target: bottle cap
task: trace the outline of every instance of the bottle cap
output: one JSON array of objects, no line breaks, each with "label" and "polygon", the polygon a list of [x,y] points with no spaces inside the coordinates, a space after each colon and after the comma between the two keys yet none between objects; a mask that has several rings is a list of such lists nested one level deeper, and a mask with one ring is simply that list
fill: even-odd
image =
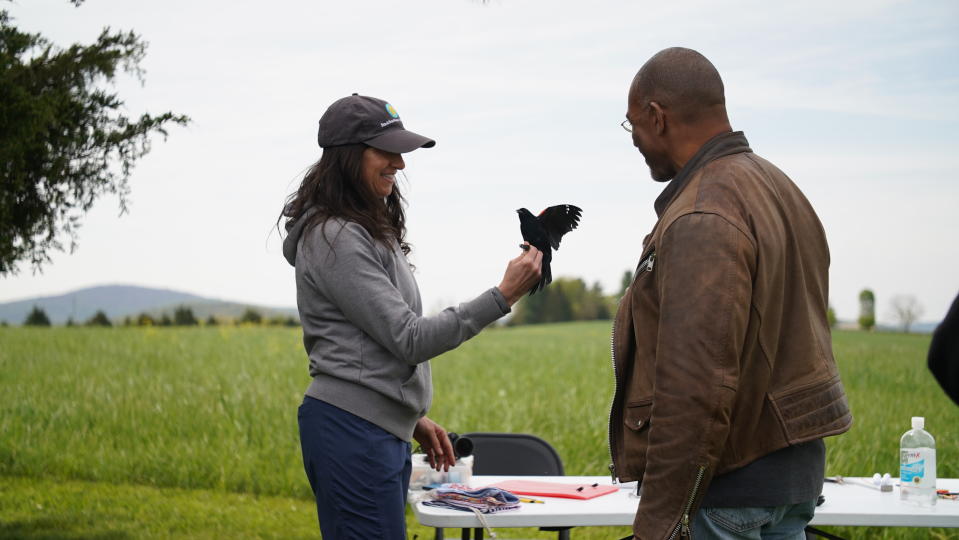
[{"label": "bottle cap", "polygon": [[912,428],[915,429],[923,429],[924,427],[924,417],[912,417],[911,422]]}]

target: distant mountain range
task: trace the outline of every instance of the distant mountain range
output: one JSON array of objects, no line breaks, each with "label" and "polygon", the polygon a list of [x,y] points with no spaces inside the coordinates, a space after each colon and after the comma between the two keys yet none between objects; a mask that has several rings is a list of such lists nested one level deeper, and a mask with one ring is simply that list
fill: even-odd
[{"label": "distant mountain range", "polygon": [[[221,320],[238,319],[247,308],[254,308],[265,318],[280,316],[298,318],[298,311],[292,307],[273,307],[208,298],[173,290],[127,285],[106,285],[81,289],[56,296],[37,297],[0,304],[0,320],[12,325],[20,325],[35,305],[44,310],[53,324],[63,325],[70,318],[80,325],[95,314],[97,310],[103,310],[111,320],[118,322],[127,316],[133,317],[141,313],[146,313],[157,319],[165,313],[172,317],[174,309],[181,306],[190,307],[197,319],[206,319],[211,315]],[[931,333],[938,326],[938,322],[917,322],[911,328],[912,333]],[[838,328],[843,329],[854,329],[858,327],[856,321],[839,321]],[[901,331],[896,326],[878,325],[876,331]]]},{"label": "distant mountain range", "polygon": [[[911,325],[910,329],[910,333],[917,334],[932,334],[939,325],[941,321],[937,322],[933,321],[925,321],[923,322],[917,322]],[[836,328],[840,330],[858,330],[859,326],[858,322],[854,320],[838,320]],[[877,324],[874,329],[876,332],[902,332],[902,326],[886,324]]]},{"label": "distant mountain range", "polygon": [[236,319],[248,308],[256,309],[264,318],[278,316],[298,318],[296,308],[272,307],[213,299],[178,291],[127,285],[105,285],[81,289],[56,296],[37,297],[0,304],[0,320],[12,325],[20,325],[35,305],[43,309],[53,324],[65,324],[70,317],[79,324],[88,319],[99,310],[103,310],[111,320],[117,321],[143,313],[158,317],[165,313],[172,317],[174,308],[181,306],[189,307],[198,319],[205,319],[211,315],[219,319]]},{"label": "distant mountain range", "polygon": [[[938,322],[915,322],[910,328],[910,333],[925,334],[929,334],[933,333],[940,323]],[[877,324],[876,329],[877,331],[886,332],[901,332],[902,330],[901,326],[880,324]]]}]

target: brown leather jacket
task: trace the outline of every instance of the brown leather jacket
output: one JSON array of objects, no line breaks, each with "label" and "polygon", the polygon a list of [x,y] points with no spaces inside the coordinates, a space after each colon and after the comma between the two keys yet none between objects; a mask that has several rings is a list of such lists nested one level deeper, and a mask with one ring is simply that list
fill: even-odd
[{"label": "brown leather jacket", "polygon": [[751,151],[742,132],[724,133],[707,142],[667,187],[655,204],[660,218],[645,241],[636,275],[620,304],[614,325],[612,347],[616,386],[609,424],[612,475],[622,481],[640,480],[643,494],[634,524],[635,536],[645,539],[673,538],[689,534],[689,523],[713,475],[727,473],[786,446],[845,432],[851,427],[852,418],[833,356],[827,316],[829,254],[823,227],[807,199],[783,172]]}]

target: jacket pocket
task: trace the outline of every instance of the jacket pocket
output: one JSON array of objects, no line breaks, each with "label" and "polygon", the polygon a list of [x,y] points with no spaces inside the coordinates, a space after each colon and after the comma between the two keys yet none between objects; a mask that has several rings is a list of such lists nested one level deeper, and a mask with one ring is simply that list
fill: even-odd
[{"label": "jacket pocket", "polygon": [[648,427],[651,414],[652,403],[652,399],[645,399],[628,403],[624,417],[624,422],[627,428],[635,432],[641,431]]}]

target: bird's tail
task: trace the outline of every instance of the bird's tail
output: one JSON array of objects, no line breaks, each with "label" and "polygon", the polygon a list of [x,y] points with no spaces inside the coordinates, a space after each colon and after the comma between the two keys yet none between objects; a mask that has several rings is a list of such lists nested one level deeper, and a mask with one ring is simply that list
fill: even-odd
[{"label": "bird's tail", "polygon": [[537,284],[532,287],[529,293],[530,296],[539,291],[543,290],[546,286],[550,284],[552,280],[551,272],[551,268],[549,264],[545,264],[542,269],[541,279]]}]

